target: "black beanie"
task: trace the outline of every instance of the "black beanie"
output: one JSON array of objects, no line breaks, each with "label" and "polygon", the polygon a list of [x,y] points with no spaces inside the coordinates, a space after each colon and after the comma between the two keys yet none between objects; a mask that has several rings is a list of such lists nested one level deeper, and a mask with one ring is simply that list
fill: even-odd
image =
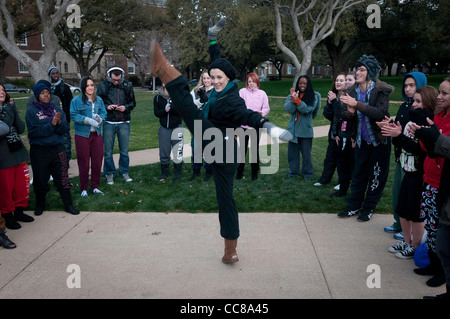
[{"label": "black beanie", "polygon": [[381,69],[381,67],[379,63],[375,57],[371,55],[365,55],[365,54],[359,58],[356,67],[363,65],[367,68],[368,73],[367,76],[367,80],[371,80],[378,77],[378,74]]},{"label": "black beanie", "polygon": [[234,68],[229,61],[226,60],[222,58],[220,58],[213,61],[208,68],[208,73],[210,74],[211,69],[219,69],[224,72],[227,77],[232,81],[236,78],[236,72]]}]

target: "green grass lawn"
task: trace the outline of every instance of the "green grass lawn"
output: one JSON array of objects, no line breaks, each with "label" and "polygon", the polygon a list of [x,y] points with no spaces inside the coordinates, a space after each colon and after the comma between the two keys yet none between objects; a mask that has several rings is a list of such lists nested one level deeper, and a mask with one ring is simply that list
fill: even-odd
[{"label": "green grass lawn", "polygon": [[[110,187],[102,177],[99,188],[105,192],[104,196],[91,194],[89,198],[81,198],[78,186],[78,178],[72,178],[73,187],[72,192],[75,205],[82,211],[127,212],[147,211],[154,212],[217,212],[216,194],[213,179],[208,182],[203,181],[204,172],[193,182],[189,181],[192,171],[190,164],[184,164],[181,181],[173,182],[170,178],[163,182],[159,182],[160,168],[159,164],[150,164],[130,168],[130,174],[135,180],[130,183],[126,183],[117,177],[115,184]],[[245,170],[243,179],[235,182],[234,192],[238,210],[242,212],[281,212],[336,213],[346,208],[346,198],[337,198],[333,199],[328,196],[334,192],[333,188],[337,183],[337,173],[330,184],[318,187],[312,185],[319,178],[323,168],[323,161],[327,144],[327,138],[318,138],[314,140],[312,154],[315,173],[313,179],[305,181],[300,177],[287,179],[287,144],[279,144],[279,168],[275,174],[261,174],[258,180],[252,181],[249,177],[249,166]],[[377,208],[376,213],[391,213],[391,177],[387,184],[382,198]],[[47,195],[48,203],[47,210],[62,210],[62,203],[56,190],[52,186],[52,191]],[[30,197],[29,207],[34,207],[34,193]],[[393,162],[390,175],[393,176]],[[267,163],[261,165],[271,165]]]},{"label": "green grass lawn", "polygon": [[[99,188],[105,192],[105,196],[92,195],[88,198],[81,198],[77,178],[72,179],[72,193],[74,202],[79,209],[85,211],[101,211],[108,212],[123,211],[127,212],[140,211],[165,212],[217,212],[214,181],[203,182],[203,175],[194,182],[188,181],[192,173],[191,164],[184,164],[182,179],[175,183],[170,179],[159,183],[160,167],[158,163],[130,168],[130,174],[135,180],[131,183],[126,183],[116,177],[116,184],[109,186],[102,177]],[[316,213],[320,212],[337,213],[346,207],[345,198],[330,199],[329,195],[333,192],[332,187],[337,184],[337,173],[329,185],[314,188],[313,183],[319,178],[322,171],[327,144],[327,138],[315,138],[312,153],[315,175],[312,180],[305,181],[301,178],[287,179],[288,168],[287,163],[287,144],[279,144],[279,169],[275,174],[261,175],[256,182],[248,178],[235,182],[235,197],[239,212],[305,212]],[[137,106],[132,114],[130,144],[130,151],[140,150],[158,147],[158,132],[159,122],[153,113],[153,93],[147,91],[136,92]],[[268,117],[272,122],[282,127],[286,127],[290,116],[282,109],[292,83],[292,78],[280,81],[262,82],[261,87],[270,97],[271,112]],[[392,154],[390,176],[382,198],[377,208],[376,213],[392,213],[391,202],[391,188],[394,166]],[[52,191],[47,195],[48,203],[47,210],[61,210],[63,206],[56,190],[53,186]],[[391,98],[392,101],[401,101],[402,77],[390,77],[381,79],[395,86],[396,90]],[[325,97],[331,86],[331,79],[313,79],[313,87]],[[17,107],[23,119],[25,115],[25,99],[16,99]],[[437,87],[445,75],[429,77],[429,84]],[[314,126],[328,125],[321,112],[314,121]],[[400,103],[390,103],[390,115],[396,115]],[[29,210],[34,209],[34,193],[30,193]],[[75,146],[73,142],[72,158],[76,158]],[[22,136],[27,147],[26,131]],[[241,88],[244,83],[238,83]],[[249,168],[245,170],[248,176]],[[322,107],[326,102],[322,101]],[[118,152],[117,144],[115,151]]]}]

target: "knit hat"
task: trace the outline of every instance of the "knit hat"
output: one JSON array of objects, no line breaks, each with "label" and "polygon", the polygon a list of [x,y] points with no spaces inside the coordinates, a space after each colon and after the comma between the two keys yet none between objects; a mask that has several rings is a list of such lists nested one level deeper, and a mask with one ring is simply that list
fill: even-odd
[{"label": "knit hat", "polygon": [[227,77],[232,81],[236,78],[236,72],[234,68],[229,61],[226,60],[222,58],[220,58],[213,61],[208,68],[208,73],[210,74],[211,69],[219,69],[224,72]]},{"label": "knit hat", "polygon": [[36,83],[32,88],[34,95],[39,102],[39,97],[40,93],[44,90],[48,90],[50,93],[50,89],[49,86],[44,83],[43,81],[40,81]]},{"label": "knit hat", "polygon": [[41,84],[41,83],[47,86],[50,91],[51,85],[51,83],[49,81],[45,80],[40,80],[35,84]]},{"label": "knit hat", "polygon": [[375,57],[371,55],[365,55],[365,54],[359,58],[357,62],[357,67],[364,65],[367,69],[368,73],[367,76],[367,80],[371,80],[378,77],[378,73],[380,72],[381,68],[380,64],[379,63]]},{"label": "knit hat", "polygon": [[56,66],[52,64],[49,68],[48,71],[48,75],[50,78],[51,74],[51,73],[53,70],[57,70],[59,73],[59,70]]}]

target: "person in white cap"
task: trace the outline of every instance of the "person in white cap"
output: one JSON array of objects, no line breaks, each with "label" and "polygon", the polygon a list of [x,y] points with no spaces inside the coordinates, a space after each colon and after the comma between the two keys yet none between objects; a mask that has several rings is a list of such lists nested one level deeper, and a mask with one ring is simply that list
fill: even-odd
[{"label": "person in white cap", "polygon": [[124,78],[125,72],[120,67],[114,66],[107,71],[107,78],[98,84],[97,91],[97,95],[103,100],[107,111],[107,115],[103,125],[104,155],[104,174],[108,185],[114,184],[114,178],[116,169],[113,158],[113,152],[115,137],[117,134],[120,155],[119,160],[119,174],[127,183],[132,181],[129,175],[129,156],[128,151],[129,145],[130,129],[131,111],[135,108],[136,104],[134,92],[131,82]]}]

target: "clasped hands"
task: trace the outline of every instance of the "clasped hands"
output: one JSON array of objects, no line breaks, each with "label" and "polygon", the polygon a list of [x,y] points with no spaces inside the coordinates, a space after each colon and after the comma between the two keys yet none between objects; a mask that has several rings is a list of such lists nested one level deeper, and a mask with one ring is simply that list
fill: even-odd
[{"label": "clasped hands", "polygon": [[61,112],[56,112],[56,109],[54,112],[54,116],[52,120],[52,123],[54,126],[62,124],[61,123]]},{"label": "clasped hands", "polygon": [[108,105],[107,109],[110,110],[116,110],[120,112],[124,112],[126,108],[125,107],[124,105],[118,106],[120,105]]}]

